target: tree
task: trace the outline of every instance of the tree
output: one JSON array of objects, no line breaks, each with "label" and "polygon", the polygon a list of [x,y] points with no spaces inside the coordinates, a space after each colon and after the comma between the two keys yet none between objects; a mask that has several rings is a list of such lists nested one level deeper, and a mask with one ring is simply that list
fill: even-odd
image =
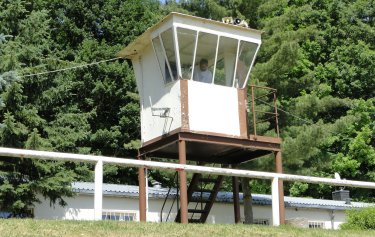
[{"label": "tree", "polygon": [[[347,178],[362,179],[371,181],[371,173],[365,167],[371,164],[374,142],[373,124],[366,119],[361,122],[362,113],[358,109],[365,111],[372,111],[374,84],[372,60],[374,47],[373,38],[369,38],[373,33],[373,5],[367,1],[270,1],[263,2],[258,8],[259,26],[265,31],[263,43],[253,74],[253,82],[266,82],[269,86],[277,88],[280,100],[279,106],[285,111],[294,111],[288,114],[281,112],[280,124],[283,141],[283,152],[284,168],[285,172],[318,176],[331,177],[335,171],[340,172]],[[286,186],[286,194],[330,198],[331,188],[324,185],[311,185],[297,183]],[[367,200],[374,196],[373,192],[362,194],[353,190],[353,198],[362,199],[367,195]],[[256,162],[262,168],[270,162]]]},{"label": "tree", "polygon": [[[139,110],[137,92],[130,62],[122,59],[66,71],[50,73],[45,72],[113,58],[117,52],[161,17],[158,1],[124,1],[116,0],[108,1],[94,0],[83,2],[59,1],[50,0],[44,1],[35,0],[31,1],[1,1],[0,32],[4,33],[0,36],[0,74],[1,96],[3,103],[0,118],[2,125],[0,129],[0,140],[2,146],[66,152],[99,154],[113,156],[134,156],[139,142]],[[63,197],[72,195],[70,184],[75,180],[87,181],[92,179],[92,165],[68,162],[32,161],[25,159],[4,158],[0,162],[0,207],[15,213],[24,213],[38,198],[38,192],[53,203],[65,204]],[[138,178],[134,169],[105,166],[105,181],[134,184]]]}]

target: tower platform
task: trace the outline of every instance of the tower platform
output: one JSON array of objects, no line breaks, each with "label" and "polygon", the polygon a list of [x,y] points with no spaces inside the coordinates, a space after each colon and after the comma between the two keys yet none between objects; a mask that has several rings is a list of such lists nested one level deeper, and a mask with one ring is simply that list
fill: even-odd
[{"label": "tower platform", "polygon": [[272,137],[250,135],[248,138],[218,135],[219,134],[213,134],[189,132],[178,130],[151,140],[144,144],[140,149],[140,156],[156,157],[174,159],[178,159],[178,141],[182,140],[186,141],[186,160],[193,161],[197,161],[209,163],[228,164],[238,164],[281,150],[281,139]]}]

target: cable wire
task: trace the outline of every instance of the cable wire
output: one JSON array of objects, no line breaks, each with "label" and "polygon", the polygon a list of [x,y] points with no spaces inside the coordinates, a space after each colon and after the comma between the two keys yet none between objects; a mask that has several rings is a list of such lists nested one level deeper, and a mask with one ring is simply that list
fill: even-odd
[{"label": "cable wire", "polygon": [[[303,121],[306,123],[311,124],[309,125],[313,125],[313,123],[302,118],[295,115],[280,108],[279,107],[281,106],[278,106],[277,109],[279,111],[284,112],[284,113],[292,116],[293,117]],[[257,99],[264,104],[268,105],[273,107],[274,105],[267,103],[267,102],[260,99]]]},{"label": "cable wire", "polygon": [[44,75],[48,74],[55,73],[63,71],[71,70],[79,68],[87,67],[99,64],[106,62],[114,61],[118,59],[120,59],[123,57],[115,57],[117,58],[113,58],[105,60],[101,60],[101,61],[84,64],[71,67],[60,69],[49,71],[32,74],[24,75],[18,77],[23,78],[37,76]]},{"label": "cable wire", "polygon": [[[18,77],[23,78],[37,76],[55,73],[63,71],[66,71],[75,69],[80,68],[87,67],[100,64],[106,62],[114,61],[118,59],[120,59],[123,57],[115,57],[117,58],[113,58],[105,60],[101,60],[101,61],[84,64],[71,67],[60,69],[49,71],[32,74],[24,75]],[[289,115],[311,125],[313,124],[313,123],[295,115],[284,110],[278,107],[277,106],[277,110]],[[258,100],[264,104],[271,106],[274,106],[264,101],[258,98]]]}]

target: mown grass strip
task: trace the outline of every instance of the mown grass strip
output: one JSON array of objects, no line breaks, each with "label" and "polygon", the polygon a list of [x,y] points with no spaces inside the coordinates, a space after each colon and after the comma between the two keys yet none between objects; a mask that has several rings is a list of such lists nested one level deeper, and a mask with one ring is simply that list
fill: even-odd
[{"label": "mown grass strip", "polygon": [[306,237],[311,236],[359,236],[363,237],[368,236],[375,236],[375,231],[330,230],[293,228],[289,226],[274,227],[254,225],[214,224],[190,224],[186,225],[171,223],[149,223],[127,222],[101,221],[94,222],[92,221],[66,221],[44,220],[22,219],[0,219],[0,236],[15,237],[25,236],[26,237],[91,237],[144,236],[152,237],[167,236],[173,236],[177,237],[190,236],[208,237],[213,236],[225,237],[234,236],[302,236]]}]

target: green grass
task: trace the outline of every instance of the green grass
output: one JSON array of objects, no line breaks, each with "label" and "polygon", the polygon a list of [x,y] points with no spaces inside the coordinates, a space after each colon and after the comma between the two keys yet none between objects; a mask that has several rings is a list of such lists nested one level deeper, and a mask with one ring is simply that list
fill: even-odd
[{"label": "green grass", "polygon": [[300,236],[306,237],[311,236],[359,236],[363,237],[368,236],[375,236],[375,231],[326,230],[316,229],[303,229],[284,226],[278,228],[265,226],[252,225],[194,224],[185,225],[172,223],[148,223],[126,222],[102,221],[95,222],[91,221],[64,221],[21,219],[0,219],[0,237],[18,237],[22,236],[33,237],[59,237],[57,236],[71,237],[75,236],[80,237],[92,237],[139,236],[161,237],[166,236],[174,236],[178,237],[189,236],[196,236],[200,237],[213,236],[221,236],[225,237],[234,236]]}]

